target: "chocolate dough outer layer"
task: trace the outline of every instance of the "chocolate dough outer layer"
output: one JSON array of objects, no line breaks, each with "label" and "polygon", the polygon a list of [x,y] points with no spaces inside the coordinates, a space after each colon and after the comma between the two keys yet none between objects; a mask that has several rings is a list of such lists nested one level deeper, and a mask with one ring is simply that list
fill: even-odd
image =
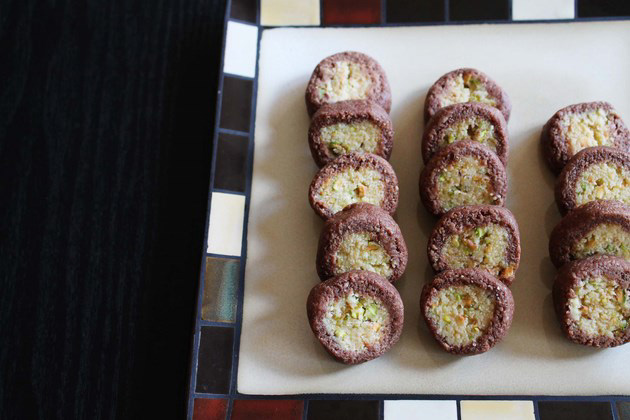
[{"label": "chocolate dough outer layer", "polygon": [[[422,315],[430,331],[436,340],[444,350],[450,353],[460,355],[472,355],[486,352],[499,342],[507,334],[512,322],[515,303],[510,289],[496,278],[483,270],[467,268],[465,269],[447,270],[440,273],[429,283],[423,287],[420,303]],[[492,292],[495,299],[495,312],[488,330],[474,342],[465,346],[450,346],[437,332],[437,327],[428,315],[429,308],[428,303],[440,290],[459,285],[475,285]]]},{"label": "chocolate dough outer layer", "polygon": [[393,146],[393,139],[394,133],[392,121],[388,113],[376,103],[366,100],[347,100],[323,105],[314,115],[311,121],[308,134],[308,140],[311,153],[317,165],[321,167],[337,158],[325,143],[321,141],[320,135],[323,127],[341,123],[353,123],[363,121],[369,121],[375,124],[381,130],[381,134],[377,149],[373,153],[386,159],[390,158]]},{"label": "chocolate dough outer layer", "polygon": [[436,153],[422,171],[420,175],[419,187],[421,200],[427,210],[434,215],[441,215],[446,212],[438,199],[438,192],[437,177],[442,169],[454,163],[459,159],[466,156],[473,156],[479,159],[487,168],[492,182],[493,190],[492,194],[496,197],[493,204],[503,206],[507,192],[507,176],[505,168],[495,153],[488,148],[476,142],[468,140],[464,140],[449,145]]},{"label": "chocolate dough outer layer", "polygon": [[438,144],[444,135],[444,131],[453,125],[465,119],[473,117],[478,117],[488,121],[494,126],[494,132],[497,139],[497,148],[496,153],[504,166],[507,164],[508,152],[508,133],[506,120],[501,112],[492,106],[480,103],[470,102],[450,105],[438,110],[428,123],[425,129],[422,140],[422,150],[423,160],[425,165],[439,149]]},{"label": "chocolate dough outer layer", "polygon": [[561,122],[567,114],[580,113],[600,108],[606,110],[612,118],[611,127],[611,135],[613,138],[613,147],[630,152],[630,132],[611,104],[599,101],[599,102],[580,103],[568,106],[557,111],[547,122],[543,127],[541,134],[541,142],[545,158],[549,167],[554,174],[559,174],[572,156],[569,152],[569,146],[563,132],[563,127]]},{"label": "chocolate dough outer layer", "polygon": [[389,214],[379,207],[365,203],[356,203],[347,207],[326,222],[320,235],[316,260],[316,268],[321,281],[336,276],[336,254],[343,239],[347,234],[366,232],[374,235],[377,241],[385,250],[389,256],[393,270],[391,276],[386,280],[393,282],[402,276],[406,268],[408,257],[408,250],[399,226]]},{"label": "chocolate dough outer layer", "polygon": [[518,268],[521,254],[520,235],[517,222],[511,211],[504,207],[489,205],[474,205],[458,207],[446,213],[440,218],[432,231],[428,241],[427,252],[428,258],[435,272],[440,272],[451,268],[442,256],[442,249],[450,236],[460,234],[469,229],[490,224],[497,224],[504,228],[508,233],[507,261],[508,265],[513,266],[513,270],[498,278],[509,287],[515,279],[515,273]]},{"label": "chocolate dough outer layer", "polygon": [[[366,271],[350,271],[316,285],[311,291],[307,300],[307,313],[312,332],[330,355],[338,361],[347,364],[356,364],[371,360],[380,356],[389,350],[399,339],[402,331],[404,320],[404,311],[402,299],[395,287],[378,274]],[[331,300],[345,297],[351,292],[366,295],[380,300],[389,313],[389,324],[382,327],[387,329],[381,342],[361,352],[353,352],[342,349],[336,342],[334,338],[334,332],[327,331],[323,321],[326,314],[326,307]]]},{"label": "chocolate dough outer layer", "polygon": [[493,80],[481,71],[471,68],[460,68],[447,73],[440,77],[431,87],[428,92],[425,100],[424,115],[425,123],[438,112],[437,111],[442,108],[439,97],[448,87],[448,81],[461,75],[471,75],[482,82],[490,96],[496,101],[496,107],[503,115],[506,121],[509,121],[511,110],[511,102],[505,91]]},{"label": "chocolate dough outer layer", "polygon": [[555,189],[555,199],[560,212],[564,214],[577,207],[576,200],[576,196],[577,182],[583,172],[592,165],[605,162],[610,162],[624,168],[630,172],[630,153],[619,149],[601,146],[587,148],[580,151],[571,158],[560,174],[556,182]]},{"label": "chocolate dough outer layer", "polygon": [[348,51],[335,54],[325,58],[317,65],[312,74],[308,83],[305,94],[306,105],[309,116],[311,116],[323,105],[328,102],[325,98],[321,98],[318,91],[318,86],[320,82],[330,78],[330,69],[335,66],[335,63],[347,61],[359,64],[369,76],[371,80],[371,86],[365,99],[373,101],[389,113],[391,109],[391,89],[385,73],[380,64],[374,59],[365,54],[358,52]]},{"label": "chocolate dough outer layer", "polygon": [[575,343],[599,348],[613,347],[630,342],[630,328],[626,328],[623,334],[615,337],[599,336],[590,336],[579,330],[570,319],[569,300],[576,296],[573,290],[581,279],[602,276],[612,279],[618,283],[622,289],[628,289],[630,285],[630,262],[621,258],[606,256],[595,256],[589,258],[572,262],[562,267],[555,280],[553,290],[553,298],[555,310],[562,329],[566,337]]},{"label": "chocolate dough outer layer", "polygon": [[630,208],[626,206],[621,202],[608,200],[597,200],[585,204],[573,210],[566,215],[551,232],[549,244],[549,254],[552,262],[556,267],[560,267],[571,261],[570,255],[576,243],[599,224],[616,224],[622,226],[626,231],[630,232]]},{"label": "chocolate dough outer layer", "polygon": [[371,154],[351,153],[353,154],[344,155],[331,162],[318,171],[311,183],[309,190],[309,202],[314,211],[322,218],[326,220],[334,215],[331,209],[325,205],[322,201],[317,199],[317,194],[327,180],[336,175],[346,170],[351,169],[357,170],[363,168],[371,168],[376,170],[381,174],[384,185],[384,197],[380,207],[388,213],[394,215],[398,206],[399,196],[399,189],[398,180],[394,170],[390,164],[384,159],[378,156]]}]

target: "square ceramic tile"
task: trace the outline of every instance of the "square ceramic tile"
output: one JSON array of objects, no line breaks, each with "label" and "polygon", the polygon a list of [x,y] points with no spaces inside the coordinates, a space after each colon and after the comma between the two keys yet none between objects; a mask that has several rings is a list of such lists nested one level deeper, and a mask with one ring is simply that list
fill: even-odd
[{"label": "square ceramic tile", "polygon": [[619,401],[616,403],[617,413],[617,418],[620,420],[630,420],[630,401]]},{"label": "square ceramic tile", "polygon": [[249,132],[250,128],[251,104],[252,100],[253,81],[234,77],[224,76],[222,91],[220,128],[245,132]]},{"label": "square ceramic tile", "polygon": [[226,420],[227,406],[228,401],[225,399],[214,399],[198,398],[194,400],[193,416],[193,420]]},{"label": "square ceramic tile", "polygon": [[437,22],[444,21],[445,15],[445,9],[442,1],[428,0],[387,0],[386,9],[386,21],[389,23],[403,23],[426,22]]},{"label": "square ceramic tile", "polygon": [[535,420],[534,405],[532,401],[498,401],[478,400],[460,401],[461,420]]},{"label": "square ceramic tile", "polygon": [[232,356],[234,329],[230,327],[202,327],[199,345],[196,390],[198,393],[229,394],[232,362]]},{"label": "square ceramic tile", "polygon": [[240,274],[240,260],[224,258],[207,257],[204,281],[204,286],[202,302],[202,319],[207,321],[224,322],[234,322],[236,318],[237,302],[237,297]]},{"label": "square ceramic tile", "polygon": [[607,402],[577,401],[538,401],[539,420],[613,420],[612,408],[611,404]]},{"label": "square ceramic tile", "polygon": [[379,401],[370,401],[354,400],[350,401],[338,400],[311,400],[308,405],[307,420],[348,420],[352,419],[371,420],[379,420]]},{"label": "square ceramic tile", "polygon": [[228,21],[224,57],[224,72],[227,73],[253,78],[255,75],[256,65],[258,34],[258,30],[257,26],[232,21]]},{"label": "square ceramic tile", "polygon": [[244,193],[246,188],[247,163],[249,138],[247,136],[235,135],[224,133],[219,133],[216,154],[216,162],[215,171],[214,188]]},{"label": "square ceramic tile", "polygon": [[555,19],[573,19],[575,16],[575,0],[512,0],[512,16],[513,20],[532,20]]},{"label": "square ceramic tile", "polygon": [[208,243],[207,252],[210,253],[234,256],[240,256],[241,254],[244,218],[245,196],[241,195],[213,192],[211,200],[211,211],[209,224]]},{"label": "square ceramic tile", "polygon": [[449,4],[450,20],[457,21],[462,21],[473,20],[477,21],[486,20],[505,20],[509,18],[509,0],[477,0],[473,1],[467,0],[449,0]]},{"label": "square ceramic tile", "polygon": [[231,18],[249,22],[256,23],[258,0],[232,0],[230,4],[230,16]]},{"label": "square ceramic tile", "polygon": [[457,406],[456,401],[442,400],[431,401],[427,400],[392,400],[390,401],[384,401],[384,420],[457,420]]},{"label": "square ceramic tile", "polygon": [[578,17],[596,17],[619,16],[630,16],[630,1],[626,0],[577,0],[577,12]]},{"label": "square ceramic tile", "polygon": [[374,24],[379,24],[381,20],[381,0],[363,0],[359,1],[353,0],[322,0],[323,25],[348,24],[363,24],[367,25]]},{"label": "square ceramic tile", "polygon": [[300,400],[277,400],[234,400],[233,405],[231,420],[247,420],[251,419],[262,420],[301,420],[304,408],[304,402]]},{"label": "square ceramic tile", "polygon": [[319,0],[261,0],[261,25],[266,26],[318,26],[320,23],[320,4]]}]

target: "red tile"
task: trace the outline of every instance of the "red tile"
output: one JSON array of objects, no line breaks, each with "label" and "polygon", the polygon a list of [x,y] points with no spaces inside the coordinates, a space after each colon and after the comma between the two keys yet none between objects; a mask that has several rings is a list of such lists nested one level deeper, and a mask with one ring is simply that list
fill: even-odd
[{"label": "red tile", "polygon": [[228,400],[222,399],[212,399],[198,398],[194,400],[193,420],[225,420],[226,416]]},{"label": "red tile", "polygon": [[235,400],[233,404],[231,420],[247,420],[251,419],[264,420],[298,420],[302,419],[303,409],[303,401],[291,400]]},{"label": "red tile", "polygon": [[324,25],[339,24],[379,24],[381,20],[381,0],[323,0],[323,21]]}]

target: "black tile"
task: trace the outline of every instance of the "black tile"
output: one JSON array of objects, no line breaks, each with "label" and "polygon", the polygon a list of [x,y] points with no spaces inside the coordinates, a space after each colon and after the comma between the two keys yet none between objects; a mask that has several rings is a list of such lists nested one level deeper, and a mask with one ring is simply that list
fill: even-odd
[{"label": "black tile", "polygon": [[450,0],[449,7],[450,19],[455,21],[476,20],[504,20],[509,19],[509,0]]},{"label": "black tile", "polygon": [[257,12],[257,0],[232,0],[231,4],[230,17],[232,18],[241,20],[253,23],[258,23],[256,22]]},{"label": "black tile", "polygon": [[402,23],[425,22],[436,21],[440,22],[445,20],[444,11],[444,5],[442,1],[436,0],[388,0],[386,8],[386,21],[389,23]]},{"label": "black tile", "polygon": [[229,393],[232,359],[232,351],[234,331],[233,328],[223,327],[202,327],[199,347],[196,391],[202,393],[226,394]]},{"label": "black tile", "polygon": [[222,93],[220,127],[222,128],[248,132],[250,125],[251,101],[252,95],[253,81],[229,76],[224,76],[223,88]]},{"label": "black tile", "polygon": [[618,401],[616,405],[617,405],[618,416],[617,416],[619,420],[630,420],[630,401]]},{"label": "black tile", "polygon": [[248,137],[223,133],[219,133],[217,150],[214,187],[216,188],[239,192],[245,192],[246,176],[246,169],[248,150]]},{"label": "black tile", "polygon": [[611,404],[608,402],[588,402],[584,401],[580,402],[568,401],[539,401],[538,404],[540,420],[604,420],[613,419]]},{"label": "black tile", "polygon": [[630,16],[630,1],[626,0],[578,0],[577,5],[577,17],[595,17],[618,16]]},{"label": "black tile", "polygon": [[350,419],[375,420],[379,420],[379,401],[361,401],[357,400],[353,401],[311,400],[308,406],[307,420],[346,420]]}]

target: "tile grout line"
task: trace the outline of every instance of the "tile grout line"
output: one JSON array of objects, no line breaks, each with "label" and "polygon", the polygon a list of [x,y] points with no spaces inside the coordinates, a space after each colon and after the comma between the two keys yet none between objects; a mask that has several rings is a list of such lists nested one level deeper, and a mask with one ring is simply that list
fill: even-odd
[{"label": "tile grout line", "polygon": [[457,418],[458,420],[462,420],[461,411],[461,400],[459,399],[456,400]]},{"label": "tile grout line", "polygon": [[[210,172],[209,187],[203,246],[205,251],[207,251],[208,234],[209,227],[212,196],[212,189],[214,181],[214,174],[216,159],[216,147],[219,135],[218,130],[220,122],[224,74],[223,70],[227,32],[227,25],[231,9],[231,0],[227,0],[223,25],[222,51],[218,76],[214,131],[212,139],[212,156],[210,166]],[[203,251],[200,267],[199,281],[197,289],[197,304],[194,328],[192,342],[193,340],[190,362],[190,374],[188,391],[187,418],[192,420],[194,408],[194,396],[196,389],[197,373],[199,361],[199,350],[201,331],[201,312],[205,279],[206,255]]]}]

